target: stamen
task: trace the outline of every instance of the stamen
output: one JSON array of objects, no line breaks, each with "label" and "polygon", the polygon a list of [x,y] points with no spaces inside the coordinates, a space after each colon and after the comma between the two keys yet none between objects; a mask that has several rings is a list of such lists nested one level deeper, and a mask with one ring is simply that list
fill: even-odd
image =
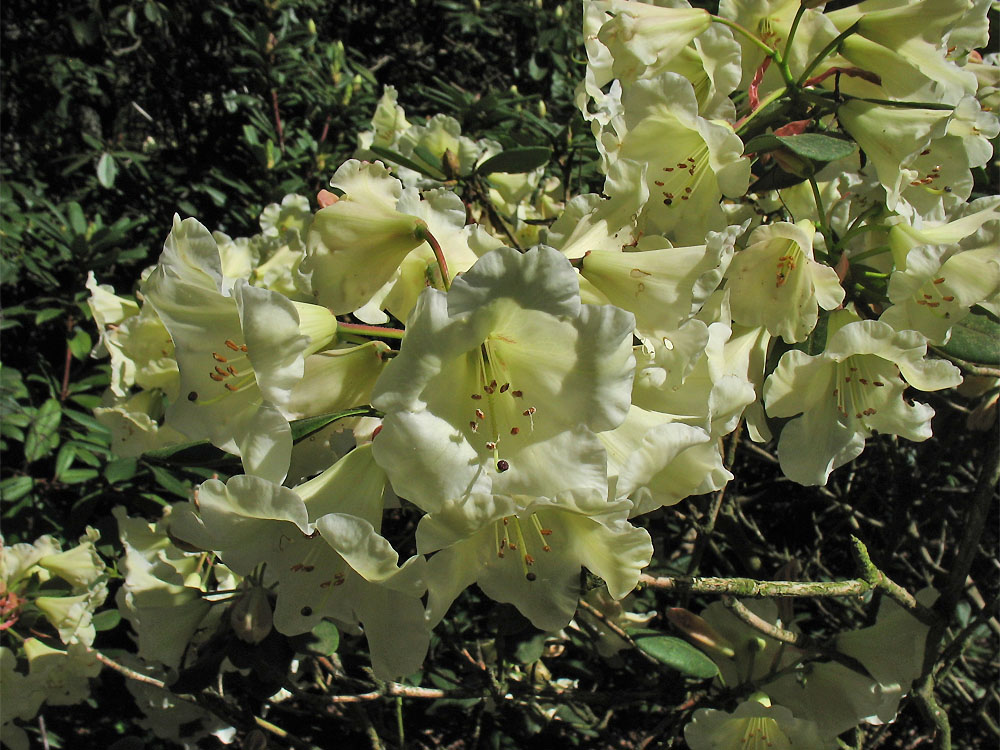
[{"label": "stamen", "polygon": [[213,351],[212,355],[215,360],[221,363],[225,363],[229,360]]},{"label": "stamen", "polygon": [[213,373],[209,373],[209,377],[213,380],[217,382],[220,382],[225,379],[225,376],[212,372]]},{"label": "stamen", "polygon": [[[242,348],[230,339],[226,339],[224,343],[229,348],[234,351],[240,351]],[[245,347],[241,350],[246,351]]]}]

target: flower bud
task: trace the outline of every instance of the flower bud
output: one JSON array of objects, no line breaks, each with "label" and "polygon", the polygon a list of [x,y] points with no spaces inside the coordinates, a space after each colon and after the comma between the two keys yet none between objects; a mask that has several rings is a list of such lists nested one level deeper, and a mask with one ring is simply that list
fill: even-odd
[{"label": "flower bud", "polygon": [[711,626],[706,620],[683,608],[668,608],[664,614],[667,618],[685,637],[711,654],[731,658],[735,657],[735,650],[732,643]]},{"label": "flower bud", "polygon": [[237,637],[250,644],[257,644],[265,639],[272,629],[272,610],[267,593],[264,589],[258,586],[249,586],[239,597],[230,610],[230,623]]}]

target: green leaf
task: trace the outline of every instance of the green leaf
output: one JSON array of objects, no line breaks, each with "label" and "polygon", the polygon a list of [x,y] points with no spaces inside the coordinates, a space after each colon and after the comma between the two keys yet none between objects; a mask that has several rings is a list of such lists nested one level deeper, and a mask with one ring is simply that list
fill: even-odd
[{"label": "green leaf", "polygon": [[762,153],[784,147],[801,156],[814,161],[823,162],[833,161],[847,156],[854,152],[855,144],[848,140],[818,133],[807,133],[793,136],[779,136],[772,134],[766,134],[755,137],[745,144],[744,153]]},{"label": "green leaf", "polygon": [[113,156],[109,153],[105,152],[101,156],[97,166],[97,173],[98,179],[101,185],[106,188],[112,188],[118,171],[117,164]]},{"label": "green leaf", "polygon": [[62,416],[61,405],[58,400],[50,398],[38,409],[30,426],[25,440],[24,449],[25,458],[29,463],[37,460],[50,453],[59,443],[58,429]]},{"label": "green leaf", "polygon": [[79,203],[72,202],[67,205],[67,211],[70,224],[74,232],[78,235],[85,235],[87,228],[87,222]]},{"label": "green leaf", "polygon": [[26,495],[33,489],[34,483],[34,478],[30,476],[16,476],[0,481],[0,499],[4,502],[14,502],[20,499]]},{"label": "green leaf", "polygon": [[359,406],[339,412],[303,419],[291,423],[292,439],[296,442],[317,432],[333,422],[342,419],[352,417],[379,416],[379,412],[368,406]]},{"label": "green leaf", "polygon": [[664,664],[686,675],[700,679],[709,679],[715,677],[719,671],[717,666],[709,657],[687,642],[679,638],[663,635],[657,631],[644,629],[629,633],[640,650]]},{"label": "green leaf", "polygon": [[54,473],[57,478],[61,478],[64,473],[70,469],[76,457],[77,447],[72,443],[64,443],[60,448],[56,460]]},{"label": "green leaf", "polygon": [[137,468],[137,461],[133,458],[121,458],[108,463],[104,469],[103,474],[109,484],[115,484],[130,479],[136,474]]},{"label": "green leaf", "polygon": [[82,361],[86,359],[93,346],[91,338],[87,332],[82,329],[75,327],[72,335],[67,342],[68,347],[73,357]]},{"label": "green leaf", "polygon": [[381,158],[398,165],[417,172],[435,180],[443,181],[445,177],[440,171],[432,171],[428,166],[423,165],[389,149],[374,145],[369,149]]},{"label": "green leaf", "polygon": [[151,470],[157,483],[167,491],[174,495],[188,500],[190,496],[190,488],[188,484],[176,478],[168,471],[160,467],[153,465],[149,465]]},{"label": "green leaf", "polygon": [[508,149],[492,157],[478,167],[477,172],[482,175],[487,175],[495,172],[512,173],[529,172],[547,163],[552,154],[552,149],[540,146]]},{"label": "green leaf", "polygon": [[92,623],[96,631],[100,632],[110,630],[114,628],[120,623],[121,619],[120,612],[116,609],[107,609],[95,614],[92,619]]},{"label": "green leaf", "polygon": [[91,481],[99,475],[98,471],[94,469],[69,469],[62,473],[60,480],[67,484],[76,484]]},{"label": "green leaf", "polygon": [[339,645],[339,631],[335,624],[327,620],[323,620],[314,627],[311,632],[312,638],[310,645],[311,649],[324,655],[330,655],[336,652]]},{"label": "green leaf", "polygon": [[940,348],[949,355],[965,361],[987,365],[1000,365],[1000,324],[991,316],[974,312],[954,326],[948,344]]}]

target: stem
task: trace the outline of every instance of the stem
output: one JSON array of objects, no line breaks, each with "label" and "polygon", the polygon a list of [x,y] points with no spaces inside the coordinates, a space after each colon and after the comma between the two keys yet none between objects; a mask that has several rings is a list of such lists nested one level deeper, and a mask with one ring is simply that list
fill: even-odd
[{"label": "stem", "polygon": [[793,40],[801,20],[804,15],[806,8],[804,4],[800,4],[796,11],[794,18],[787,36],[785,46],[782,52],[782,58],[787,61]]},{"label": "stem", "polygon": [[740,121],[736,124],[735,131],[737,135],[744,131],[747,125],[772,102],[784,95],[787,91],[787,87],[782,87],[767,95],[758,105],[756,108]]},{"label": "stem", "polygon": [[632,637],[615,623],[611,622],[605,614],[584,600],[580,599],[578,606],[599,621],[603,626],[607,628],[624,641],[627,645],[633,649],[648,662],[658,667],[662,667],[662,663],[639,648]]},{"label": "stem", "polygon": [[773,58],[777,55],[780,59],[780,53],[776,50],[770,47],[755,35],[747,29],[739,24],[728,19],[718,16],[710,15],[710,21],[724,25],[745,36],[751,42],[759,48],[768,56]]},{"label": "stem", "polygon": [[[855,256],[850,257],[851,264],[892,251],[888,245],[878,247],[873,248],[858,254]],[[859,228],[858,233],[869,230],[868,226]],[[848,237],[846,235],[839,244],[842,246]],[[884,227],[872,226],[869,229],[874,230]]]},{"label": "stem", "polygon": [[912,614],[923,623],[933,626],[938,623],[938,619],[934,612],[917,602],[913,595],[891,579],[873,563],[868,552],[867,548],[861,540],[852,535],[851,539],[853,544],[852,553],[861,572],[862,579],[868,582],[873,589],[880,589],[901,606]]},{"label": "stem", "polygon": [[374,337],[383,337],[397,339],[402,339],[405,333],[403,330],[399,329],[363,324],[347,323],[337,321],[337,333],[356,334],[361,336]]},{"label": "stem", "polygon": [[989,377],[1000,378],[1000,369],[971,363],[949,354],[936,346],[929,346],[929,349],[936,355],[951,362],[960,368],[962,371],[972,375]]},{"label": "stem", "polygon": [[285,147],[283,125],[280,114],[277,89],[272,89],[271,93],[272,97],[273,112],[279,144],[279,149],[282,153],[285,151]]},{"label": "stem", "polygon": [[800,88],[822,61],[840,46],[844,39],[856,32],[860,22],[856,22],[834,39],[809,63],[796,82],[796,86]]},{"label": "stem", "polygon": [[825,240],[827,260],[832,259],[835,245],[831,230],[828,221],[820,192],[814,176],[810,175],[808,179],[816,205],[818,220],[819,218],[820,230]]},{"label": "stem", "polygon": [[803,634],[790,631],[768,622],[752,612],[736,598],[725,594],[722,600],[725,606],[741,621],[762,633],[778,641],[794,645],[801,648],[805,648],[811,645],[808,638]]},{"label": "stem", "polygon": [[918,102],[889,100],[873,98],[859,97],[844,95],[845,100],[859,101],[886,106],[915,109],[924,109],[944,111],[954,111],[955,107],[952,105],[930,102]]},{"label": "stem", "polygon": [[690,576],[656,577],[643,573],[639,578],[639,584],[665,590],[680,590],[698,594],[729,595],[752,598],[789,597],[849,597],[860,596],[872,590],[873,586],[863,579],[851,579],[843,581],[816,582],[800,581],[763,581],[745,578],[695,577]]},{"label": "stem", "polygon": [[427,242],[433,250],[438,266],[442,276],[442,282],[446,291],[450,288],[451,280],[445,256],[440,244],[429,230],[426,224],[422,224],[417,227],[417,236]]}]

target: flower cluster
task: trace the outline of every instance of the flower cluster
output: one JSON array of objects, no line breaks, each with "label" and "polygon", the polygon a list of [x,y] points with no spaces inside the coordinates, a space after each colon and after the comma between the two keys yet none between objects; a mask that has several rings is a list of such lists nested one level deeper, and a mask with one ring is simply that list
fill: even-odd
[{"label": "flower cluster", "polygon": [[[959,322],[1000,307],[1000,198],[970,199],[973,169],[987,162],[998,124],[976,48],[986,41],[986,3],[949,3],[949,13],[925,12],[917,2],[871,0],[831,13],[796,2],[722,2],[719,17],[677,1],[668,7],[631,0],[593,0],[585,5],[586,76],[576,98],[600,152],[601,190],[566,199],[558,179],[494,141],[469,139],[444,115],[412,125],[388,88],[355,155],[337,169],[315,212],[301,195],[264,209],[260,235],[234,239],[177,217],[156,266],[144,273],[136,302],[90,280],[91,308],[111,364],[112,384],[98,413],[121,457],[203,440],[240,459],[245,474],[207,481],[154,525],[119,512],[126,579],[117,603],[136,631],[143,664],[174,670],[212,650],[211,635],[223,619],[208,596],[235,590],[228,625],[247,644],[313,631],[324,619],[365,635],[376,675],[394,679],[420,668],[434,627],[467,586],[515,607],[542,631],[566,627],[578,609],[583,569],[601,577],[611,600],[628,595],[654,553],[643,515],[725,486],[729,479],[719,440],[745,424],[753,440],[776,439],[781,468],[796,483],[824,484],[833,470],[858,456],[873,433],[928,439],[933,410],[910,395],[959,385],[959,368],[928,355],[928,345],[945,346]],[[726,719],[701,713],[687,731],[691,746],[728,747],[717,737],[782,737],[780,747],[816,747],[868,715],[891,718],[887,682],[860,654],[871,675],[864,688],[879,705],[813,724],[814,689],[837,664],[816,666],[806,681],[788,674]],[[44,597],[34,600],[68,645],[87,642],[83,614],[72,620]],[[319,416],[326,426],[301,440],[294,427]],[[729,687],[751,681],[754,663],[737,666]],[[388,520],[411,519],[405,536]],[[24,578],[7,574],[8,593]]]}]

